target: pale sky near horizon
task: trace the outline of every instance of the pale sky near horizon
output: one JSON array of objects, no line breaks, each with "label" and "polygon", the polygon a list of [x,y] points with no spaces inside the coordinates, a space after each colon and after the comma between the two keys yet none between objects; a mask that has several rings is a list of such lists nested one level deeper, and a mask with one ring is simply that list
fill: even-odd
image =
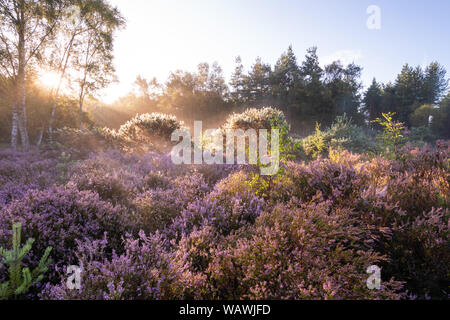
[{"label": "pale sky near horizon", "polygon": [[[120,83],[112,85],[104,91],[103,100],[110,102],[130,91],[138,74],[148,78],[156,77],[160,82],[165,82],[170,72],[178,70],[194,71],[200,62],[212,63],[216,61],[222,66],[227,81],[234,69],[236,56],[241,56],[247,70],[259,56],[272,66],[291,44],[300,64],[308,47],[317,46],[321,63],[325,64],[339,59],[345,63],[355,62],[363,67],[362,78],[365,85],[369,85],[373,77],[382,82],[393,81],[405,63],[416,66],[438,61],[450,72],[450,20],[448,16],[450,1],[446,0],[425,1],[389,0],[318,0],[314,1],[298,0],[141,0],[109,0],[113,5],[117,6],[127,21],[127,27],[118,33],[115,45],[115,63]],[[377,5],[381,10],[381,30],[368,30],[366,23],[370,15],[366,12],[369,5]]]}]

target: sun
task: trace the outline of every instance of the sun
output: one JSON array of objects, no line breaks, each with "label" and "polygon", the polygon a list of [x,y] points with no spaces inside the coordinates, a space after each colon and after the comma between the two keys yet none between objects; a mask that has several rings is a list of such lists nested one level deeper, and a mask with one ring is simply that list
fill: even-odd
[{"label": "sun", "polygon": [[60,76],[58,73],[50,71],[46,71],[42,73],[39,78],[41,84],[46,87],[50,89],[55,89],[58,87],[60,80]]}]

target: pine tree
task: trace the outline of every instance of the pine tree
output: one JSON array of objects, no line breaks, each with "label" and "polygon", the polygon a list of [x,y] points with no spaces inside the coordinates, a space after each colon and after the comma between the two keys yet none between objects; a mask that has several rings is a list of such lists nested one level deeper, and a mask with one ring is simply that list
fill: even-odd
[{"label": "pine tree", "polygon": [[270,65],[265,63],[258,57],[256,61],[249,72],[247,77],[244,78],[244,92],[248,93],[248,97],[245,98],[249,103],[255,106],[261,106],[261,104],[270,105],[271,103],[271,83],[272,69]]},{"label": "pine tree", "polygon": [[276,105],[284,110],[288,119],[292,122],[292,109],[297,107],[296,101],[298,98],[298,89],[301,84],[300,68],[297,62],[297,59],[293,51],[292,46],[289,46],[287,52],[283,53],[275,65],[272,75],[272,79],[271,83],[272,87],[272,93],[276,100]]},{"label": "pine tree", "polygon": [[446,91],[448,87],[448,81],[446,78],[446,72],[445,68],[438,63],[433,61],[425,70],[423,87],[422,90],[423,102],[427,104],[436,104],[442,97],[442,96]]},{"label": "pine tree", "polygon": [[15,298],[26,293],[32,286],[42,281],[43,275],[48,269],[48,267],[51,262],[49,256],[52,249],[51,246],[47,248],[37,267],[30,271],[30,268],[22,268],[22,263],[24,258],[30,251],[35,240],[31,238],[27,240],[24,246],[20,249],[21,239],[21,223],[17,223],[13,225],[13,238],[12,242],[13,246],[13,250],[7,251],[6,249],[0,248],[0,254],[3,258],[3,263],[9,266],[9,281],[0,284],[0,300],[6,300],[12,297]]},{"label": "pine tree", "polygon": [[383,91],[381,85],[377,82],[375,78],[374,78],[371,85],[366,92],[363,101],[364,105],[364,109],[369,117],[369,120],[373,120],[380,116],[383,111],[381,103],[382,103],[382,97]]},{"label": "pine tree", "polygon": [[232,97],[233,102],[238,103],[243,102],[245,94],[244,93],[244,77],[245,79],[244,72],[244,68],[242,62],[242,60],[240,56],[238,56],[235,61],[236,65],[235,70],[231,76],[230,85],[232,89],[231,97]]}]

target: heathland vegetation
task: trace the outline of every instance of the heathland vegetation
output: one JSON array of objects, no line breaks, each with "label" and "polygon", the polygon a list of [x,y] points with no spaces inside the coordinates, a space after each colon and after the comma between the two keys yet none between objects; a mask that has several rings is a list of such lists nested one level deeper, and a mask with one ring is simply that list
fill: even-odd
[{"label": "heathland vegetation", "polygon": [[[300,63],[290,46],[273,67],[258,58],[246,73],[240,59],[228,84],[218,64],[200,63],[196,72],[174,71],[165,83],[137,77],[135,91],[107,106],[96,98],[96,93],[114,79],[113,54],[114,33],[125,24],[121,14],[105,0],[61,1],[0,1],[0,136],[5,147],[0,152],[0,299],[402,299],[448,299],[450,275],[449,209],[450,193],[450,101],[445,68],[435,61],[424,68],[405,65],[392,83],[379,83],[374,79],[368,90],[363,90],[360,67],[353,63],[345,66],[336,61],[322,68],[315,48],[309,49]],[[206,128],[228,129],[280,129],[280,169],[274,176],[261,176],[258,165],[174,165],[169,154],[174,144],[171,133],[201,120]],[[368,289],[366,268],[375,265],[383,270],[380,290]],[[66,283],[68,266],[82,267],[81,289],[71,290]]]}]

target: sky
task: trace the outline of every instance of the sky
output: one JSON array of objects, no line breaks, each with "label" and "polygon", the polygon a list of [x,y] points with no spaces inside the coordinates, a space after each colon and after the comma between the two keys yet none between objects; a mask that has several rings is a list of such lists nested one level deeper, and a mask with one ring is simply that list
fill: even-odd
[{"label": "sky", "polygon": [[[115,44],[115,64],[119,82],[104,90],[102,98],[107,102],[111,102],[132,90],[132,85],[138,74],[149,79],[155,77],[161,82],[165,82],[171,71],[181,70],[194,71],[200,62],[218,62],[223,69],[225,77],[228,81],[235,67],[235,57],[241,56],[244,66],[249,69],[257,57],[273,66],[291,44],[299,62],[303,61],[307,48],[317,45],[320,62],[324,65],[338,59],[345,64],[353,62],[363,67],[362,79],[365,86],[369,85],[374,77],[381,82],[394,81],[405,62],[415,66],[437,61],[450,71],[450,20],[448,14],[450,7],[450,0],[368,0],[173,0],[110,0],[121,12],[128,22],[126,28],[118,32]],[[368,13],[368,8],[374,5],[379,8],[379,21],[373,10]],[[378,28],[368,28],[367,21],[380,23]]]}]

